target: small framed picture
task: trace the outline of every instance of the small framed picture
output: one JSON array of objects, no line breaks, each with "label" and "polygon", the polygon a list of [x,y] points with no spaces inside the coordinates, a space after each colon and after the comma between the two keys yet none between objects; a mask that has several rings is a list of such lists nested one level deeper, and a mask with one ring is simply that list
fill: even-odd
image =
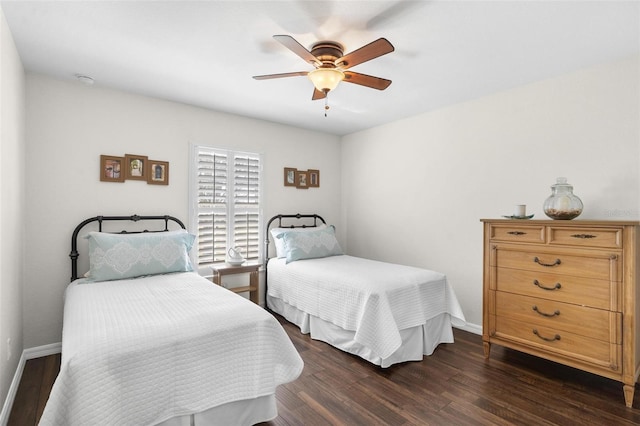
[{"label": "small framed picture", "polygon": [[308,186],[311,187],[319,187],[320,185],[320,171],[318,170],[310,169],[307,171],[308,175]]},{"label": "small framed picture", "polygon": [[100,158],[100,181],[113,182],[124,182],[125,179],[124,174],[124,158],[115,156],[101,155]]},{"label": "small framed picture", "polygon": [[147,180],[148,164],[148,159],[146,156],[127,154],[125,154],[125,179],[130,180]]},{"label": "small framed picture", "polygon": [[293,186],[293,187],[297,186],[297,177],[296,175],[297,169],[295,168],[284,167],[284,186]]},{"label": "small framed picture", "polygon": [[169,163],[164,161],[148,160],[148,170],[147,183],[150,184],[164,185],[168,185],[169,181]]},{"label": "small framed picture", "polygon": [[300,170],[296,171],[296,187],[300,189],[306,189],[309,187],[308,182],[308,175],[307,171],[298,171]]}]

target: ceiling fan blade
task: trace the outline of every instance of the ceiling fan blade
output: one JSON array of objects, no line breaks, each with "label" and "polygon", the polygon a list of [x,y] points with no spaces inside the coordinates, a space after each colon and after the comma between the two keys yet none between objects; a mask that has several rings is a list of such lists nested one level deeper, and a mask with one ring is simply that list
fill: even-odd
[{"label": "ceiling fan blade", "polygon": [[354,72],[350,71],[344,71],[345,77],[343,81],[360,85],[372,88],[379,90],[383,90],[387,88],[393,81],[386,79],[368,75]]},{"label": "ceiling fan blade", "polygon": [[392,44],[386,38],[380,38],[336,60],[336,64],[342,69],[344,70],[394,51],[395,50]]},{"label": "ceiling fan blade", "polygon": [[258,80],[262,80],[280,78],[298,76],[305,76],[309,73],[306,71],[303,71],[299,72],[295,72],[285,73],[273,74],[265,75],[253,76],[254,79]]},{"label": "ceiling fan blade", "polygon": [[299,56],[304,60],[309,63],[317,67],[321,65],[320,61],[309,51],[296,40],[292,37],[288,35],[274,35],[273,38]]},{"label": "ceiling fan blade", "polygon": [[314,88],[313,97],[312,95],[312,100],[317,100],[326,98],[326,93],[318,90]]}]

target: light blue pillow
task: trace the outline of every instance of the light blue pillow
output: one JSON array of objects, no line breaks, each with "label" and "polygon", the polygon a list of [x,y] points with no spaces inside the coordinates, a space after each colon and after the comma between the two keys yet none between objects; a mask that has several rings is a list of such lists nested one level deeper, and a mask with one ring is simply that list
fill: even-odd
[{"label": "light blue pillow", "polygon": [[337,255],[342,255],[343,252],[335,236],[335,227],[332,225],[323,229],[306,232],[282,232],[276,237],[283,239],[286,256],[286,263],[306,259],[320,258]]},{"label": "light blue pillow", "polygon": [[278,238],[278,235],[284,232],[312,232],[317,230],[326,228],[328,226],[325,224],[321,224],[314,227],[296,228],[272,228],[270,232],[274,240],[276,251],[276,256],[279,258],[286,258],[286,250],[284,246],[284,241],[282,238]]},{"label": "light blue pillow", "polygon": [[100,281],[113,280],[165,273],[193,271],[188,253],[193,245],[195,237],[184,230],[176,231],[130,234],[116,234],[97,232],[90,232],[86,237],[89,242],[89,257],[90,269],[87,281]]}]

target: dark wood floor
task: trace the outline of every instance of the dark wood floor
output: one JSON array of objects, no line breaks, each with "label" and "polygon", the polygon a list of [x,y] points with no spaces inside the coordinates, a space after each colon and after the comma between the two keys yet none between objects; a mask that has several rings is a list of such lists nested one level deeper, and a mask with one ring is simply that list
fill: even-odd
[{"label": "dark wood floor", "polygon": [[[485,360],[480,336],[455,329],[455,344],[441,344],[433,355],[420,362],[410,362],[382,369],[301,334],[296,327],[281,320],[286,330],[305,362],[304,371],[298,380],[278,388],[277,394],[279,417],[263,426],[292,425],[547,425],[640,425],[640,390],[637,384],[633,409],[625,407],[621,383],[610,380],[494,345],[490,360]],[[9,425],[35,425],[39,419],[54,378],[58,371],[60,358],[55,356],[28,360],[9,421]]]},{"label": "dark wood floor", "polygon": [[60,368],[60,354],[50,355],[50,356],[32,359],[26,362],[23,373],[9,418],[8,425],[13,425],[17,426],[26,425],[37,425],[40,418],[54,382]]}]

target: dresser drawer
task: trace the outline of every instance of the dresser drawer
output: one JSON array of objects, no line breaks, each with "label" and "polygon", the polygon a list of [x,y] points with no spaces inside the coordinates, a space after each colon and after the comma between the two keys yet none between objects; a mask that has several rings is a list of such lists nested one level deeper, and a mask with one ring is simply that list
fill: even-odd
[{"label": "dresser drawer", "polygon": [[545,243],[545,227],[541,225],[526,225],[504,224],[497,225],[493,223],[490,228],[490,239],[497,241],[517,242],[536,243]]},{"label": "dresser drawer", "polygon": [[582,255],[576,255],[553,251],[519,250],[513,247],[506,248],[498,247],[493,252],[492,266],[540,272],[552,272],[559,275],[568,275],[598,279],[617,281],[619,274],[619,264],[617,254],[596,251]]},{"label": "dresser drawer", "polygon": [[496,292],[496,315],[507,317],[516,320],[526,322],[541,327],[547,327],[602,341],[621,344],[621,313],[614,312],[561,302],[501,292]]},{"label": "dresser drawer", "polygon": [[545,272],[527,271],[505,268],[498,268],[494,271],[496,275],[495,290],[502,291],[568,303],[583,305],[595,308],[616,311],[622,311],[618,301],[620,288],[620,282],[581,277],[574,277]]},{"label": "dresser drawer", "polygon": [[548,352],[582,361],[617,372],[621,369],[621,345],[591,338],[564,331],[551,327],[541,326],[537,324],[517,320],[507,317],[496,316],[495,335],[493,336],[503,339],[526,345],[532,348],[541,349]]},{"label": "dresser drawer", "polygon": [[622,228],[574,228],[549,226],[549,245],[565,245],[586,247],[607,248],[622,248]]}]

